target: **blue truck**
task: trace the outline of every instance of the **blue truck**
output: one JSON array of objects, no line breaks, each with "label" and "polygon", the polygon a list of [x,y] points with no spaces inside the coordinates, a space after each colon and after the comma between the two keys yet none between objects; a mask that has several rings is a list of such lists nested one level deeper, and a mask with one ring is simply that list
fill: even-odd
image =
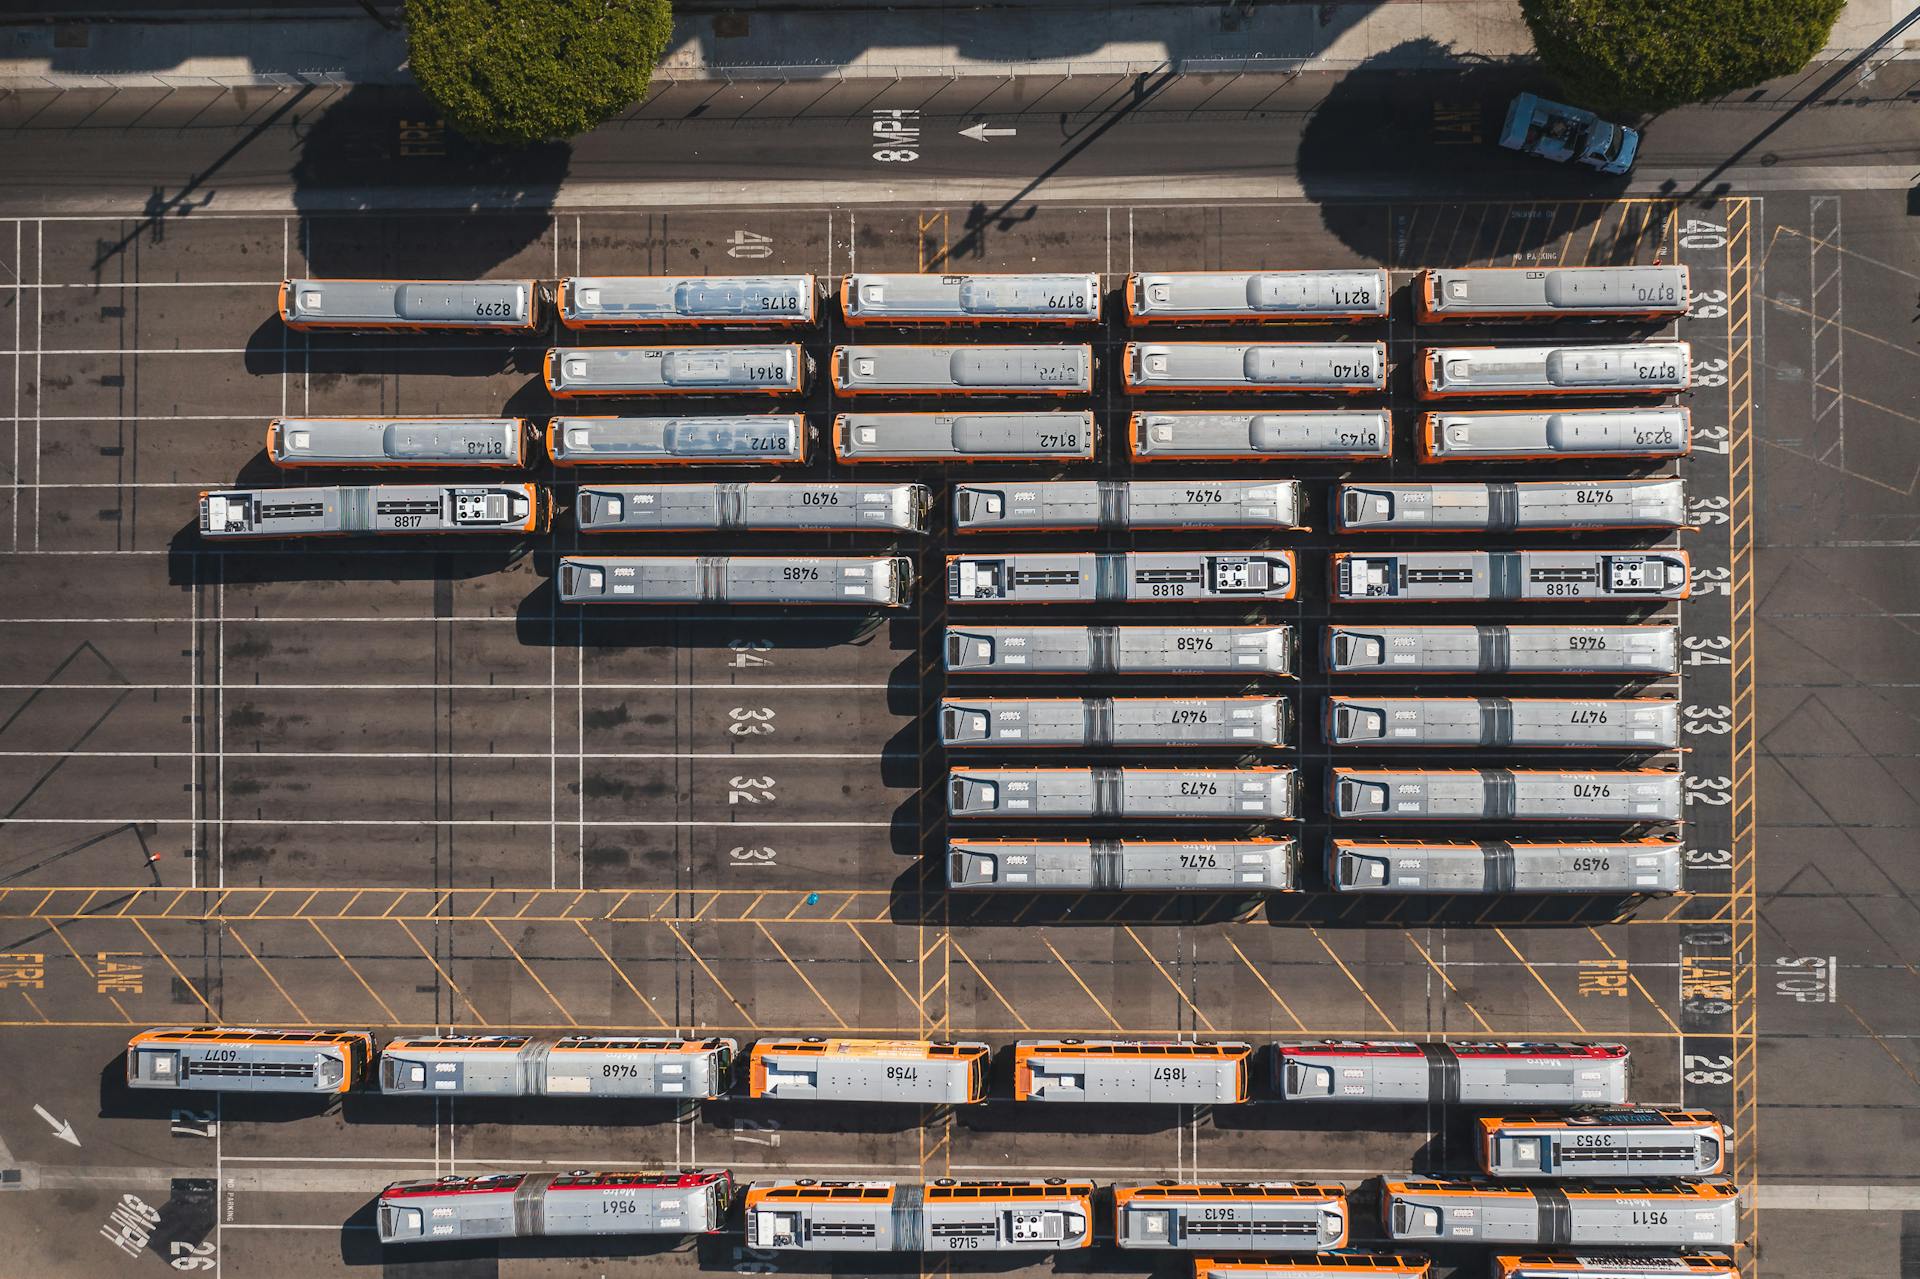
[{"label": "blue truck", "polygon": [[1639,130],[1602,120],[1592,112],[1544,99],[1527,92],[1517,95],[1509,107],[1499,141],[1500,146],[1561,163],[1572,160],[1610,176],[1628,174],[1637,155],[1640,139]]}]

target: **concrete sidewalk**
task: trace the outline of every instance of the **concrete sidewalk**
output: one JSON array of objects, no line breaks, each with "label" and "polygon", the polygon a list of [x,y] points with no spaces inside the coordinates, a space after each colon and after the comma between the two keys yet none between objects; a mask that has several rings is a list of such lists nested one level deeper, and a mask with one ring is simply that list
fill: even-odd
[{"label": "concrete sidewalk", "polygon": [[[979,6],[925,0],[796,8],[756,7],[750,1],[738,9],[684,13],[657,78],[667,80],[1119,75],[1174,69],[1191,73],[1351,69],[1360,64],[1392,70],[1529,57],[1532,45],[1515,0],[1377,0],[1371,3],[1147,3],[1142,0],[1007,0]],[[0,26],[0,88],[155,87],[406,83],[406,39],[356,11],[294,19],[283,10],[261,9],[254,19],[31,23]],[[1853,57],[1913,13],[1911,0],[1849,0],[1824,59]],[[1874,62],[1920,57],[1920,23],[1875,53]]]}]

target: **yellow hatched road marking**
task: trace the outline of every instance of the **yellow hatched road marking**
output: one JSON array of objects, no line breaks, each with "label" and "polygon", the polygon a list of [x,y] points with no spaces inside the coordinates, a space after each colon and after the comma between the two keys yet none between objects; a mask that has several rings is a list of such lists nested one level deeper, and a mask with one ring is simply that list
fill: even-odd
[{"label": "yellow hatched road marking", "polygon": [[130,921],[141,934],[155,954],[163,960],[175,976],[206,1010],[211,1018],[218,1020],[219,1015],[199,990],[184,974],[162,948],[138,919],[134,918]]},{"label": "yellow hatched road marking", "polygon": [[779,954],[782,959],[832,1017],[841,1029],[850,1029],[848,1024],[788,954],[784,948],[768,929],[756,920],[755,926]]},{"label": "yellow hatched road marking", "polygon": [[[1660,1015],[1662,1019],[1676,1033],[1680,1033],[1680,1029],[1662,1005],[1649,994],[1636,973],[1628,965],[1626,968],[1628,979],[1634,987]],[[1617,960],[1620,958],[1598,930],[1590,927],[1588,930],[1610,958]]]},{"label": "yellow hatched road marking", "polygon": [[[48,927],[67,949],[90,981],[95,983],[98,991],[96,971],[81,956],[57,925],[49,920]],[[130,1024],[133,1020],[115,996],[108,993],[107,998]],[[40,1011],[36,1005],[36,1012]]]},{"label": "yellow hatched road marking", "polygon": [[1410,931],[1406,935],[1407,940],[1441,979],[1450,993],[1454,995],[1487,1033],[1492,1034],[1492,1029],[1481,1014],[1463,997],[1459,995],[1458,989],[1446,972],[1432,957]]},{"label": "yellow hatched road marking", "polygon": [[1230,934],[1223,933],[1222,937],[1249,971],[1279,1006],[1301,1031],[1306,1031],[1306,1026],[1283,998],[1233,940]]},{"label": "yellow hatched road marking", "polygon": [[1588,1033],[1585,1027],[1553,990],[1536,968],[1518,949],[1507,935],[1503,928],[1497,928],[1493,931],[1521,963],[1579,1033],[1584,1034]]},{"label": "yellow hatched road marking", "polygon": [[1023,1031],[1030,1029],[1026,1021],[958,942],[950,938],[949,943],[952,949],[959,954],[962,960],[994,996],[1012,1015]]},{"label": "yellow hatched road marking", "polygon": [[313,1025],[312,1021],[297,1002],[292,997],[269,968],[240,934],[235,926],[228,924],[226,932],[255,964],[280,995],[294,1011],[304,1025]]},{"label": "yellow hatched road marking", "polygon": [[757,1030],[760,1028],[746,1008],[719,979],[708,964],[688,942],[676,924],[669,922],[666,926],[675,938],[720,992],[736,1009],[746,1021],[749,1026]]},{"label": "yellow hatched road marking", "polygon": [[1154,956],[1130,925],[1122,925],[1123,929],[1136,946],[1149,961],[1167,984],[1209,1032],[1217,1033],[1213,1024],[1203,1011],[1189,998],[1158,958]]},{"label": "yellow hatched road marking", "polygon": [[477,1021],[484,1027],[490,1027],[494,1024],[482,1014],[475,1003],[464,991],[435,957],[421,942],[404,920],[394,920],[393,922],[403,931],[451,990],[464,1002]]},{"label": "yellow hatched road marking", "polygon": [[487,926],[507,949],[520,966],[554,1005],[571,1026],[578,1024],[570,1012],[528,963],[520,953],[504,935],[495,923],[491,919],[484,921]]},{"label": "yellow hatched road marking", "polygon": [[330,937],[320,926],[317,921],[309,919],[308,923],[367,993],[386,1015],[389,1021],[398,1021],[397,1015],[375,991],[353,963],[347,959]]},{"label": "yellow hatched road marking", "polygon": [[652,1003],[633,983],[619,964],[592,934],[584,921],[575,918],[574,923],[581,933],[609,965],[627,988],[659,1023],[663,1029],[671,1025],[658,1011]]},{"label": "yellow hatched road marking", "polygon": [[1391,1033],[1400,1033],[1392,1018],[1386,1014],[1347,965],[1316,928],[1310,928],[1309,932],[1359,992]]},{"label": "yellow hatched road marking", "polygon": [[892,971],[892,966],[881,957],[860,931],[858,926],[850,920],[842,922],[880,969],[893,983],[910,1005],[919,1010],[919,1002]]},{"label": "yellow hatched road marking", "polygon": [[1089,999],[1109,1021],[1113,1030],[1120,1031],[1125,1029],[1081,978],[1073,966],[1057,951],[1049,940],[1043,936],[1042,943]]}]

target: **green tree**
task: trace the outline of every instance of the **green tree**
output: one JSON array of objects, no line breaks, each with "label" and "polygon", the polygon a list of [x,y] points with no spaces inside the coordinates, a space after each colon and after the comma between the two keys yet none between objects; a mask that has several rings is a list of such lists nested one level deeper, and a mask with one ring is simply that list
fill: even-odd
[{"label": "green tree", "polygon": [[1521,7],[1543,62],[1580,106],[1618,113],[1656,112],[1685,103],[1706,100],[1797,71],[1820,51],[1846,0],[1521,0]]},{"label": "green tree", "polygon": [[588,131],[641,100],[649,85],[651,72],[668,46],[672,30],[671,0],[407,0],[410,67],[416,82],[442,109],[449,124],[463,134],[481,141],[515,144],[557,139]]}]

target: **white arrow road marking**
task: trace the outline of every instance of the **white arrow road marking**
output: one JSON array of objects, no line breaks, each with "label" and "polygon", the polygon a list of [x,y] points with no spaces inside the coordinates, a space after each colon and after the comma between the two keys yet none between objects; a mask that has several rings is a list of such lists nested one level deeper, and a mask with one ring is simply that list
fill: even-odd
[{"label": "white arrow road marking", "polygon": [[1018,131],[1014,128],[991,128],[982,121],[960,131],[961,135],[968,137],[980,142],[985,142],[992,137],[1014,137]]},{"label": "white arrow road marking", "polygon": [[33,1108],[36,1113],[51,1126],[53,1136],[78,1148],[81,1144],[70,1123],[59,1121],[42,1106],[35,1104]]}]

